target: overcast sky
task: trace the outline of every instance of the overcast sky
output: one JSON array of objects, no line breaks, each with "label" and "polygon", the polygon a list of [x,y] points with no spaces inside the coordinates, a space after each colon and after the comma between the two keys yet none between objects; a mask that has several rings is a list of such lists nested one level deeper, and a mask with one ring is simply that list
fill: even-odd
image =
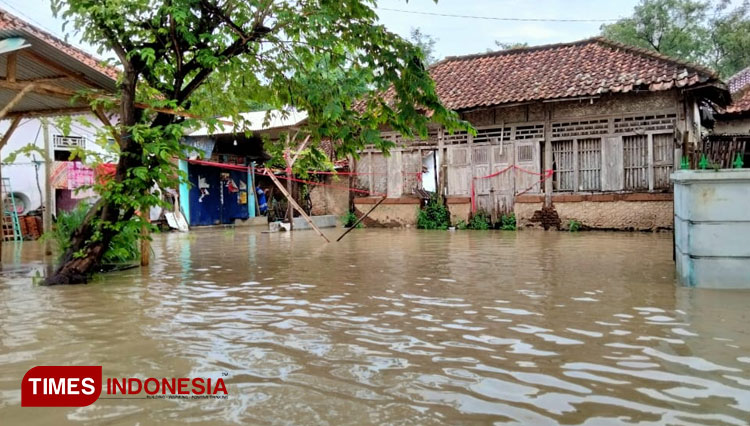
[{"label": "overcast sky", "polygon": [[[494,40],[508,43],[526,42],[532,45],[572,41],[597,35],[602,22],[539,22],[507,21],[439,16],[399,12],[383,9],[397,9],[416,12],[456,15],[466,15],[497,18],[539,19],[539,18],[609,20],[629,16],[639,0],[440,0],[437,4],[432,0],[378,0],[378,11],[381,21],[391,30],[406,37],[412,27],[419,27],[423,32],[436,38],[436,56],[440,57],[478,53],[495,48]],[[0,0],[1,7],[59,36],[63,35],[61,21],[53,18],[48,0]],[[80,45],[74,36],[69,41]],[[90,47],[83,46],[86,50],[93,51]]]}]

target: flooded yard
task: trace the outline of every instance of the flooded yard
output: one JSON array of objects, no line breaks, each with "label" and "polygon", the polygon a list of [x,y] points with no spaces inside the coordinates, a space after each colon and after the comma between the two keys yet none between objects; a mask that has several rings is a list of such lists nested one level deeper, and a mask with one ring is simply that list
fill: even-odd
[{"label": "flooded yard", "polygon": [[[324,244],[314,232],[266,234],[251,230],[214,229],[154,236],[152,266],[107,275],[86,286],[40,287],[33,284],[34,270],[42,270],[40,245],[26,242],[19,251],[5,245],[0,280],[0,418],[3,424],[248,424],[457,424],[745,424],[750,418],[750,338],[747,327],[750,292],[708,291],[679,288],[675,282],[671,234],[520,232],[356,230],[339,243]],[[36,365],[103,365],[103,377],[226,377],[228,400],[100,400],[88,407],[27,410],[20,407],[20,385],[24,372]]]}]

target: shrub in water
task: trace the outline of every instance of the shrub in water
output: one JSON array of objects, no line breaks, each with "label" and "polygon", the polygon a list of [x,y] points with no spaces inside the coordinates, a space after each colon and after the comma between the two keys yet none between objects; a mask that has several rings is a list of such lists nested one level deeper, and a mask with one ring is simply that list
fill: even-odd
[{"label": "shrub in water", "polygon": [[[349,227],[353,226],[353,224],[357,222],[358,218],[354,212],[349,211],[341,217],[341,219],[343,226],[348,228]],[[356,227],[357,229],[362,228],[363,228],[363,224],[360,222]]]},{"label": "shrub in water", "polygon": [[[104,253],[102,263],[106,264],[125,263],[137,260],[140,256],[139,242],[140,234],[140,229],[135,222],[126,222],[117,234],[113,238],[106,252]],[[72,240],[73,234],[83,222],[90,207],[87,203],[80,203],[73,210],[68,212],[63,211],[57,216],[57,221],[48,235],[43,238],[52,238],[60,250],[60,255],[64,254],[70,247]]]},{"label": "shrub in water", "polygon": [[474,230],[486,230],[490,229],[490,223],[491,221],[489,216],[483,211],[480,211],[473,215],[469,223],[468,228]]},{"label": "shrub in water", "polygon": [[450,226],[450,213],[447,207],[439,202],[436,197],[432,197],[423,208],[418,211],[417,218],[417,227],[420,229],[433,229],[447,230]]},{"label": "shrub in water", "polygon": [[516,218],[514,213],[510,213],[509,215],[503,215],[501,218],[500,229],[503,230],[515,231],[517,229],[516,222]]},{"label": "shrub in water", "polygon": [[582,225],[582,223],[575,220],[569,220],[568,224],[568,228],[570,232],[577,232],[581,229]]}]

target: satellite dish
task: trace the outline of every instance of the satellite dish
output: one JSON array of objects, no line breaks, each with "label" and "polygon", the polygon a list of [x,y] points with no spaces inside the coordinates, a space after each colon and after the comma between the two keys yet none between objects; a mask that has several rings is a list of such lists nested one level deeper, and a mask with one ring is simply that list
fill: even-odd
[{"label": "satellite dish", "polygon": [[7,39],[0,40],[0,55],[20,50],[32,46],[29,44],[27,44],[25,39],[18,37],[5,38]]}]

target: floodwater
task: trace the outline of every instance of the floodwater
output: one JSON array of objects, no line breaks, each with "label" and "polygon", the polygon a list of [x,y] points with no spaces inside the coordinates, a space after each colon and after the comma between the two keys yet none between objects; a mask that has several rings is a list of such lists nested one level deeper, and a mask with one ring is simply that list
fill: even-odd
[{"label": "floodwater", "polygon": [[[750,292],[681,289],[675,282],[671,234],[523,232],[356,230],[339,243],[324,244],[314,232],[266,234],[250,230],[215,229],[155,236],[152,267],[110,274],[88,285],[47,288],[33,284],[41,247],[31,242],[18,249],[5,245],[0,291],[0,424],[487,424],[746,424],[750,418],[750,341],[748,319]],[[101,400],[85,408],[20,408],[20,384],[25,371],[36,365],[103,365],[103,377],[225,377],[229,395],[227,400]]]}]

